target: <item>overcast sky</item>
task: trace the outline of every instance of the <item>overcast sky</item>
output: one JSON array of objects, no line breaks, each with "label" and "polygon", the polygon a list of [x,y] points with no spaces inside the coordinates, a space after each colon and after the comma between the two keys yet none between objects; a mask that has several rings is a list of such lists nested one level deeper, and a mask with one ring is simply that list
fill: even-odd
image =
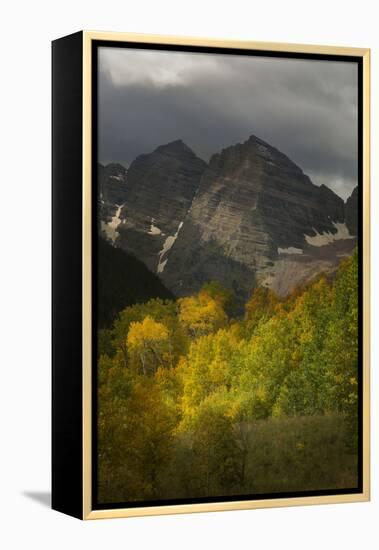
[{"label": "overcast sky", "polygon": [[230,145],[244,141],[253,133],[286,154],[303,169],[317,185],[326,184],[345,199],[357,183],[357,67],[354,63],[195,53],[152,51],[111,47],[99,49],[99,160],[104,163],[120,162],[127,166],[140,154],[150,152],[158,146],[180,138],[191,147],[197,155],[206,160],[213,154]]}]

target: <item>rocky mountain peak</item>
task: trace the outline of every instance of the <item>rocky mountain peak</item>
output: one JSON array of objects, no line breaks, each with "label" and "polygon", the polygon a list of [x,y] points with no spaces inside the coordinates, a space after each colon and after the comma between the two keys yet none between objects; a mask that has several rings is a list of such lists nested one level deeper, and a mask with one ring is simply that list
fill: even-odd
[{"label": "rocky mountain peak", "polygon": [[213,155],[208,165],[202,160],[180,139],[158,147],[151,153],[138,156],[129,167],[122,189],[122,203],[119,197],[112,215],[105,220],[104,231],[112,239],[113,244],[133,254],[162,279],[165,285],[177,296],[196,292],[206,282],[214,279],[231,288],[244,300],[256,283],[269,287],[281,294],[286,294],[294,287],[320,272],[335,269],[338,258],[349,253],[354,245],[354,222],[357,218],[357,200],[354,194],[346,203],[325,185],[318,187],[288,156],[255,135],[251,135],[245,142],[232,145]]},{"label": "rocky mountain peak", "polygon": [[184,143],[182,139],[179,139],[160,146],[155,149],[154,153],[166,154],[175,155],[173,156],[179,155],[183,155],[183,154],[192,156],[196,156],[194,152],[190,148],[189,146]]},{"label": "rocky mountain peak", "polygon": [[[179,236],[171,250],[162,278],[166,285],[177,294],[193,292],[208,280],[215,278],[227,286],[231,286],[242,295],[251,288],[255,279],[261,284],[284,293],[298,283],[300,275],[305,277],[304,267],[299,265],[299,259],[309,267],[306,258],[313,264],[313,251],[318,245],[347,237],[349,233],[344,224],[344,202],[332,190],[314,185],[308,176],[286,155],[252,134],[247,141],[226,148],[212,157],[201,178],[200,186]],[[287,278],[285,288],[278,288],[276,282],[283,279],[278,273],[278,265],[283,271],[284,261],[291,260],[291,280]]]},{"label": "rocky mountain peak", "polygon": [[251,135],[245,142],[235,144],[224,149],[219,153],[213,155],[210,161],[210,167],[214,170],[223,169],[227,168],[232,169],[233,165],[238,166],[241,170],[251,168],[252,164],[257,168],[266,169],[270,174],[274,169],[270,167],[275,167],[290,174],[293,173],[299,175],[303,175],[306,180],[310,181],[308,177],[304,175],[300,167],[295,164],[291,159],[277,149],[255,135]]},{"label": "rocky mountain peak", "polygon": [[118,163],[110,163],[106,165],[105,164],[104,168],[106,172],[110,175],[126,175],[127,171],[127,170],[122,164]]},{"label": "rocky mountain peak", "polygon": [[156,148],[153,152],[138,156],[130,165],[127,176],[127,184],[123,206],[119,213],[119,222],[117,226],[117,238],[114,243],[138,257],[155,273],[163,271],[167,254],[174,242],[187,215],[199,186],[201,177],[207,165],[181,140],[177,140]]}]

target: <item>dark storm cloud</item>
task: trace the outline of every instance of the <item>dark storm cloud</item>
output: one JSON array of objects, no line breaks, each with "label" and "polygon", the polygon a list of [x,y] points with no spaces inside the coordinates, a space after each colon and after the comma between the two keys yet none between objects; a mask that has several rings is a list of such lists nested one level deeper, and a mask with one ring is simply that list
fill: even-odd
[{"label": "dark storm cloud", "polygon": [[246,140],[253,133],[288,155],[319,185],[324,183],[346,199],[357,182],[357,67],[352,63],[179,53],[103,48],[100,53],[99,90],[99,157],[102,162],[118,161],[128,165],[137,155],[151,151],[159,145],[181,138],[201,157],[208,160],[211,155],[230,145]]}]

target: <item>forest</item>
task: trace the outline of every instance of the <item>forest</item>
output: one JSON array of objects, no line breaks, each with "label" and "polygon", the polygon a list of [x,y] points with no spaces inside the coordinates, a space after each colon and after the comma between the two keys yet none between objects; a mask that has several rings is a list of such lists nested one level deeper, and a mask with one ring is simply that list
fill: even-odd
[{"label": "forest", "polygon": [[358,426],[358,256],[356,250],[351,257],[342,260],[334,276],[321,275],[282,300],[268,288],[256,287],[247,301],[242,315],[236,308],[233,292],[214,281],[207,282],[197,294],[175,299],[156,298],[124,308],[108,326],[98,330],[98,413],[98,501],[102,503],[132,502],[266,494],[353,488],[357,486]]}]

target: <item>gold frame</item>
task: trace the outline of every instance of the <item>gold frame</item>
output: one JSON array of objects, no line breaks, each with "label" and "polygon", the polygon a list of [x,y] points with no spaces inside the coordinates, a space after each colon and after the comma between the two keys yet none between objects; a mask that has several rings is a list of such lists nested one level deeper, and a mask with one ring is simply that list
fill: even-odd
[{"label": "gold frame", "polygon": [[[89,31],[83,31],[83,221],[82,234],[83,256],[82,272],[83,278],[82,298],[83,314],[82,325],[83,347],[83,477],[83,519],[103,519],[108,518],[234,510],[277,507],[356,502],[362,502],[370,500],[370,347],[370,159],[370,49],[360,48],[245,41],[228,41],[216,39]],[[91,426],[91,322],[92,318],[91,303],[91,277],[92,269],[91,246],[91,128],[91,81],[92,69],[91,48],[93,40],[104,40],[118,42],[124,41],[176,45],[201,46],[228,48],[316,54],[347,55],[361,57],[363,61],[363,183],[364,187],[363,206],[363,256],[364,260],[363,299],[363,321],[364,325],[363,352],[363,493],[312,497],[276,498],[261,500],[155,506],[99,510],[92,510],[91,503],[92,472],[91,467],[91,447],[92,443]]]}]

